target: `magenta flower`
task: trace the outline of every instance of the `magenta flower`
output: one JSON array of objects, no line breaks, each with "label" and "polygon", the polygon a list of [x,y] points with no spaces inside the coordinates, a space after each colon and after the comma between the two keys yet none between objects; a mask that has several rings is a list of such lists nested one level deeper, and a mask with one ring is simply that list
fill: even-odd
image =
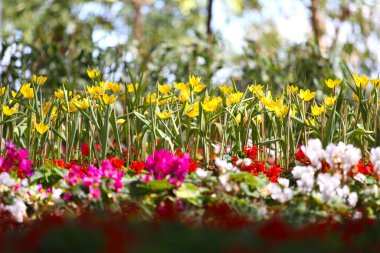
[{"label": "magenta flower", "polygon": [[7,142],[5,146],[7,150],[7,154],[6,157],[0,157],[0,168],[4,169],[7,173],[8,172],[12,169],[20,169],[23,173],[24,175],[19,175],[22,177],[26,176],[29,177],[33,175],[33,170],[32,163],[30,160],[26,160],[29,154],[27,149],[23,149],[17,150],[16,146],[11,142]]},{"label": "magenta flower", "polygon": [[180,185],[185,179],[187,175],[190,164],[190,160],[189,155],[185,154],[181,157],[174,156],[171,152],[164,150],[154,151],[154,156],[148,156],[146,163],[146,168],[150,175],[153,175],[154,179],[160,180],[168,178],[169,182],[173,183],[175,185]]}]

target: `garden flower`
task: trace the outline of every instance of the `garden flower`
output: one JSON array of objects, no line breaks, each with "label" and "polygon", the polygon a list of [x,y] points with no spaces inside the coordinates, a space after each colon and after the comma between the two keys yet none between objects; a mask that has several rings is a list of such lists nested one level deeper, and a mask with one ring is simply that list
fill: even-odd
[{"label": "garden flower", "polygon": [[87,72],[87,74],[90,79],[94,79],[100,77],[101,73],[101,72],[95,69],[88,69]]},{"label": "garden flower", "polygon": [[31,84],[29,83],[22,85],[22,88],[21,86],[20,91],[24,97],[25,98],[29,99],[34,98],[34,90],[35,89],[31,88]]},{"label": "garden flower", "polygon": [[279,105],[281,106],[276,106],[274,109],[275,114],[279,117],[283,117],[287,115],[289,111],[289,107],[286,105]]},{"label": "garden flower", "polygon": [[332,167],[337,167],[343,169],[344,173],[348,173],[346,172],[352,168],[352,167],[357,165],[361,158],[361,153],[360,149],[354,147],[353,145],[349,144],[347,145],[342,142],[340,142],[336,145],[337,144],[329,144],[326,148],[325,156],[326,158],[326,162]]},{"label": "garden flower", "polygon": [[[286,186],[283,189],[276,183],[270,182],[268,186],[269,187],[267,187],[272,199],[277,201],[281,203],[284,203],[292,199],[293,197],[293,192]],[[282,183],[285,183],[285,185],[288,185],[288,182],[289,183],[287,179],[284,179],[282,179]],[[287,180],[287,184],[286,181],[286,180]]]},{"label": "garden flower", "polygon": [[24,216],[26,216],[26,208],[27,210],[25,203],[20,199],[15,199],[13,204],[11,205],[2,205],[4,204],[0,203],[0,210],[3,209],[9,211],[17,222],[21,223],[23,220]]},{"label": "garden flower", "polygon": [[43,76],[39,76],[33,75],[33,82],[38,85],[42,85],[45,84],[45,83],[47,79],[47,77]]},{"label": "garden flower", "polygon": [[309,101],[315,97],[316,92],[310,92],[310,90],[308,89],[304,91],[305,90],[301,89],[299,94],[298,95],[301,99],[307,102],[308,101]]},{"label": "garden flower", "polygon": [[335,96],[329,96],[331,97],[326,97],[324,100],[325,105],[329,107],[335,106],[333,105],[335,104],[337,97]]},{"label": "garden flower", "polygon": [[272,102],[273,104],[272,95],[270,91],[268,91],[266,95],[261,97],[260,99],[260,103],[261,102],[263,106],[269,106]]},{"label": "garden flower", "polygon": [[317,183],[319,187],[319,191],[321,192],[323,201],[326,202],[335,194],[337,190],[341,183],[341,175],[337,173],[336,172],[333,176],[329,173],[319,173],[317,179]]},{"label": "garden flower", "polygon": [[310,139],[307,144],[306,146],[301,146],[301,148],[302,152],[306,155],[310,162],[315,168],[320,169],[322,168],[322,166],[321,162],[325,157],[326,154],[321,142],[319,139]]},{"label": "garden flower", "polygon": [[55,97],[59,99],[63,99],[64,97],[64,91],[62,89],[58,89],[58,90],[54,92]]},{"label": "garden flower", "polygon": [[186,103],[184,110],[184,112],[187,116],[192,118],[198,116],[199,114],[199,102],[196,102],[196,103],[189,105],[191,104]]},{"label": "garden flower", "polygon": [[292,173],[295,179],[299,179],[295,182],[297,183],[297,187],[299,191],[305,194],[309,193],[313,190],[314,186],[314,176],[315,170],[313,167],[309,166],[306,167],[302,166],[297,166],[293,168]]},{"label": "garden flower", "polygon": [[197,86],[200,85],[201,77],[196,77],[193,75],[191,76],[189,76],[189,82],[192,88],[195,89],[193,88]]},{"label": "garden flower", "polygon": [[[373,79],[370,81],[373,87],[376,88],[380,88],[380,78],[376,78],[378,79]],[[1,96],[1,91],[0,94]]]},{"label": "garden flower", "polygon": [[133,161],[129,168],[134,172],[134,175],[136,175],[140,174],[145,167],[145,163],[141,161]]},{"label": "garden flower", "polygon": [[90,103],[89,99],[85,98],[82,98],[82,99],[75,102],[75,105],[79,108],[83,110],[84,110],[90,107]]},{"label": "garden flower", "polygon": [[229,86],[224,85],[222,86],[219,87],[219,88],[221,92],[225,95],[229,95],[228,94],[233,92],[234,90],[233,86],[227,87]]},{"label": "garden flower", "polygon": [[158,150],[160,151],[155,151],[153,156],[148,156],[145,166],[146,170],[157,180],[162,180],[168,177],[169,181],[170,182],[176,185],[180,185],[185,179],[190,165],[190,160],[189,155],[185,154],[181,157],[174,156],[171,152],[164,150]]},{"label": "garden flower", "polygon": [[114,83],[114,84],[111,89],[113,89],[111,90],[115,93],[121,93],[123,88],[124,87],[120,84]]},{"label": "garden flower", "polygon": [[43,121],[40,121],[40,123],[36,124],[35,129],[36,127],[36,129],[41,135],[48,131],[49,127],[49,125],[45,125]]},{"label": "garden flower", "polygon": [[378,148],[372,148],[371,151],[370,156],[370,160],[375,170],[379,173],[380,173],[380,147],[376,147]]},{"label": "garden flower", "polygon": [[239,103],[242,98],[244,94],[245,93],[241,92],[237,91],[239,92],[232,93],[229,95],[226,101],[229,106],[233,105],[237,103]]},{"label": "garden flower", "polygon": [[175,88],[179,90],[179,91],[188,90],[189,90],[189,85],[181,82],[180,83],[174,82],[174,84]]},{"label": "garden flower", "polygon": [[131,83],[127,85],[127,91],[130,93],[135,93],[137,90],[139,86],[139,84],[137,83],[135,84]]},{"label": "garden flower", "polygon": [[319,106],[315,104],[314,106],[311,106],[311,109],[313,116],[319,116],[323,113],[325,109],[324,106],[318,107]]},{"label": "garden flower", "polygon": [[180,93],[180,95],[178,99],[181,102],[188,102],[190,99],[190,89],[184,89],[186,90],[181,90]]},{"label": "garden flower", "polygon": [[296,94],[299,88],[295,85],[292,85],[288,84],[286,88],[287,93],[288,95],[291,94]]},{"label": "garden flower", "polygon": [[368,77],[367,77],[363,75],[361,76],[353,75],[353,78],[356,86],[363,89],[368,85],[369,81]]},{"label": "garden flower", "polygon": [[125,119],[117,119],[116,122],[118,125],[124,124],[125,123]]},{"label": "garden flower", "polygon": [[263,90],[264,86],[260,85],[261,84],[253,85],[253,84],[248,87],[248,88],[256,97],[260,97],[264,96],[264,92]]},{"label": "garden flower", "polygon": [[195,86],[194,86],[193,90],[195,93],[199,93],[200,92],[205,88],[206,88],[206,85],[200,84]]},{"label": "garden flower", "polygon": [[0,96],[3,96],[6,90],[6,87],[0,87]]},{"label": "garden flower", "polygon": [[105,93],[106,94],[103,94],[102,98],[104,103],[107,105],[112,104],[117,100],[117,95],[116,98],[113,94],[109,96]]},{"label": "garden flower", "polygon": [[15,104],[17,105],[13,105],[15,106],[11,108],[8,106],[4,105],[2,106],[3,112],[5,115],[10,116],[11,116],[18,111],[18,104]]},{"label": "garden flower", "polygon": [[159,102],[157,103],[161,106],[166,105],[167,103],[172,101],[172,97],[167,95],[163,95],[165,96],[159,97]]},{"label": "garden flower", "polygon": [[212,112],[216,110],[218,106],[218,105],[221,101],[221,98],[219,97],[215,97],[213,98],[209,96],[209,97],[206,98],[202,104],[202,108],[206,111],[208,112]]},{"label": "garden flower", "polygon": [[99,86],[87,86],[87,90],[90,96],[91,96],[96,99],[104,94],[104,90],[103,87]]},{"label": "garden flower", "polygon": [[171,117],[172,113],[171,109],[170,111],[161,111],[163,112],[157,111],[156,113],[159,117],[161,119],[167,119]]},{"label": "garden flower", "polygon": [[172,86],[166,84],[162,85],[158,84],[158,88],[159,92],[163,93],[161,94],[166,94],[170,92],[172,90]]},{"label": "garden flower", "polygon": [[342,81],[342,80],[337,79],[333,80],[332,79],[328,79],[324,81],[326,82],[325,83],[329,88],[333,89],[339,86]]},{"label": "garden flower", "polygon": [[157,94],[155,93],[149,93],[146,98],[146,102],[150,104],[155,103],[157,100]]}]

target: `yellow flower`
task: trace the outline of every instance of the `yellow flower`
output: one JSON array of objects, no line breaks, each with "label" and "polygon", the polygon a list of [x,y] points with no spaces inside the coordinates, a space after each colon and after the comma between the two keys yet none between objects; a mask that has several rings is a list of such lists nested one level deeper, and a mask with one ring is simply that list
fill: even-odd
[{"label": "yellow flower", "polygon": [[12,90],[11,93],[11,95],[14,99],[16,97],[17,93],[16,91]]},{"label": "yellow flower", "polygon": [[364,75],[360,76],[355,75],[353,76],[354,80],[354,81],[357,87],[364,89],[368,85],[369,79],[365,76]]},{"label": "yellow flower", "polygon": [[116,98],[113,94],[109,96],[105,93],[104,95],[103,93],[102,99],[103,97],[103,101],[106,105],[110,104],[113,104],[117,99],[117,95]]},{"label": "yellow flower", "polygon": [[101,73],[101,72],[95,69],[88,69],[87,71],[87,75],[88,75],[90,79],[94,79],[100,77]]},{"label": "yellow flower", "polygon": [[311,107],[312,114],[315,116],[320,116],[324,111],[325,110],[324,106],[318,107],[319,106],[315,104],[315,105]]},{"label": "yellow flower", "polygon": [[44,103],[42,107],[42,111],[45,116],[48,112],[49,112],[52,105],[52,102],[48,101]]},{"label": "yellow flower", "polygon": [[329,79],[325,80],[325,83],[329,88],[334,89],[334,88],[339,86],[342,81],[342,80],[337,79],[333,80],[332,79]]},{"label": "yellow flower", "polygon": [[310,91],[308,88],[305,92],[303,89],[301,89],[299,94],[298,95],[301,99],[305,101],[309,101],[314,98],[316,93],[314,92],[310,92]]},{"label": "yellow flower", "polygon": [[371,82],[372,86],[376,88],[380,88],[380,78],[376,78],[378,79],[372,79]]},{"label": "yellow flower", "polygon": [[287,115],[289,111],[289,107],[286,105],[283,105],[276,107],[274,111],[277,116],[279,117],[283,117]]},{"label": "yellow flower", "polygon": [[12,108],[11,108],[8,106],[4,105],[2,106],[3,112],[5,115],[10,116],[11,116],[18,111],[18,104],[17,104]]},{"label": "yellow flower", "polygon": [[191,76],[189,76],[189,82],[192,88],[193,88],[198,85],[200,85],[201,78],[200,77],[196,77],[193,75]]},{"label": "yellow flower", "polygon": [[219,88],[221,92],[225,95],[229,95],[228,94],[233,92],[234,90],[233,86],[227,87],[229,86],[224,85],[222,86],[219,87]]},{"label": "yellow flower", "polygon": [[34,98],[34,90],[35,89],[31,88],[31,84],[29,83],[22,85],[21,89],[20,87],[20,91],[23,95],[25,99],[26,98],[29,99]]},{"label": "yellow flower", "polygon": [[359,101],[359,97],[354,93],[352,95],[352,99],[357,102]]},{"label": "yellow flower", "polygon": [[253,84],[248,87],[248,89],[255,95],[253,96],[260,97],[264,96],[264,92],[263,90],[264,86],[260,85],[261,84],[253,85]]},{"label": "yellow flower", "polygon": [[206,85],[200,84],[198,85],[196,85],[193,90],[195,93],[200,93],[205,87],[206,89]]},{"label": "yellow flower", "polygon": [[[69,112],[73,112],[77,111],[77,107],[76,106],[77,100],[76,98],[72,98],[71,100],[70,98],[69,105]],[[67,111],[67,107],[64,105],[63,104],[62,108]]]},{"label": "yellow flower", "polygon": [[317,125],[317,120],[316,122],[315,118],[308,117],[305,121],[306,125],[310,126],[314,126]]},{"label": "yellow flower", "polygon": [[121,118],[122,119],[118,119],[116,122],[116,124],[120,125],[125,123],[125,120]]},{"label": "yellow flower", "polygon": [[157,99],[156,100],[157,95],[156,93],[152,93],[152,94],[149,93],[146,98],[146,102],[150,104],[155,103]]},{"label": "yellow flower", "polygon": [[270,91],[268,91],[266,95],[267,96],[262,96],[260,100],[263,106],[267,106],[271,104],[272,102],[272,96]]},{"label": "yellow flower", "polygon": [[0,90],[0,96],[3,96],[5,92],[6,88],[7,87],[1,87]]},{"label": "yellow flower", "polygon": [[245,94],[242,92],[238,92],[240,91],[233,93],[232,93],[229,95],[226,101],[228,105],[232,105],[238,103],[243,98],[241,97]]},{"label": "yellow flower", "polygon": [[288,84],[286,88],[287,93],[288,95],[292,94],[296,94],[299,88],[295,85],[292,85]]},{"label": "yellow flower", "polygon": [[167,119],[171,117],[172,113],[171,109],[170,111],[161,111],[163,112],[157,111],[156,113],[160,119]]},{"label": "yellow flower", "polygon": [[168,104],[167,103],[172,101],[172,97],[168,96],[163,96],[159,98],[159,100],[158,104],[161,106],[166,105],[164,104]]},{"label": "yellow flower", "polygon": [[192,118],[198,116],[199,114],[199,102],[196,102],[196,103],[189,105],[190,104],[186,103],[184,110],[187,115],[188,116]]},{"label": "yellow flower", "polygon": [[190,87],[186,84],[181,82],[179,83],[174,82],[174,84],[175,88],[181,91],[186,90],[190,89],[188,88]]},{"label": "yellow flower", "polygon": [[49,127],[49,125],[45,125],[42,120],[40,123],[35,125],[36,130],[42,135],[43,134],[47,131],[48,131]]},{"label": "yellow flower", "polygon": [[261,124],[262,122],[262,116],[260,115],[258,115],[254,117],[254,120],[256,120],[257,124]]},{"label": "yellow flower", "polygon": [[59,99],[63,99],[64,97],[64,91],[62,89],[58,89],[58,90],[54,92],[55,97]]},{"label": "yellow flower", "polygon": [[45,84],[45,83],[47,79],[47,77],[43,76],[39,76],[33,75],[33,82],[38,85],[42,85]]},{"label": "yellow flower", "polygon": [[54,105],[52,111],[51,115],[51,119],[53,122],[56,121],[57,117],[57,112],[58,108],[55,106]]},{"label": "yellow flower", "polygon": [[296,105],[293,104],[293,105],[290,111],[291,116],[295,117],[297,114],[297,109]]},{"label": "yellow flower", "polygon": [[269,104],[265,105],[266,108],[271,111],[277,111],[275,110],[279,111],[282,106],[282,101],[279,99],[278,99],[275,101],[271,100]]},{"label": "yellow flower", "polygon": [[83,99],[77,101],[77,102],[74,104],[78,107],[83,110],[84,110],[90,107],[90,103],[89,99],[85,98],[81,98]]},{"label": "yellow flower", "polygon": [[241,113],[240,113],[236,115],[235,120],[235,124],[237,124],[235,125],[240,124],[241,120]]},{"label": "yellow flower", "polygon": [[209,97],[206,98],[202,104],[203,111],[204,110],[208,112],[212,112],[216,110],[218,106],[218,105],[221,101],[221,98],[219,97],[215,97],[213,98],[209,96]]},{"label": "yellow flower", "polygon": [[165,84],[163,85],[158,85],[158,88],[159,92],[163,93],[161,94],[166,94],[170,92],[172,90],[172,86]]},{"label": "yellow flower", "polygon": [[124,87],[120,84],[114,83],[113,88],[112,86],[112,91],[115,93],[121,93],[123,88]]},{"label": "yellow flower", "polygon": [[336,96],[332,96],[330,97],[326,97],[324,100],[324,104],[325,102],[326,106],[330,107],[334,106],[335,103],[337,98]]},{"label": "yellow flower", "polygon": [[181,102],[188,102],[190,99],[190,89],[186,89],[188,90],[182,90],[180,91],[180,95],[178,99]]},{"label": "yellow flower", "polygon": [[87,88],[89,95],[95,98],[96,99],[104,94],[105,91],[104,90],[102,86],[87,86]]},{"label": "yellow flower", "polygon": [[130,93],[135,93],[137,90],[139,86],[139,84],[137,83],[135,84],[131,83],[127,85],[127,91]]}]

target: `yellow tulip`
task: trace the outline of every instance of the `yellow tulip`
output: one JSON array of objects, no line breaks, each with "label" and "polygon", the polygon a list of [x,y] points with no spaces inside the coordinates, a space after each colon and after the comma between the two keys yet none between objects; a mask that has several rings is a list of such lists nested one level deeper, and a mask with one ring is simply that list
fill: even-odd
[{"label": "yellow tulip", "polygon": [[146,98],[146,102],[150,104],[155,103],[157,100],[157,94],[155,93],[149,94],[151,93],[149,93]]},{"label": "yellow tulip", "polygon": [[287,93],[288,95],[292,94],[296,94],[299,88],[295,85],[292,85],[288,84],[286,88]]},{"label": "yellow tulip", "polygon": [[170,111],[161,111],[163,112],[157,111],[156,113],[160,119],[167,119],[171,117],[172,113],[171,109]]},{"label": "yellow tulip", "polygon": [[182,90],[180,91],[180,95],[178,99],[181,102],[188,102],[190,99],[190,90],[188,89],[186,90]]},{"label": "yellow tulip", "polygon": [[89,95],[95,98],[96,99],[104,94],[105,91],[104,91],[103,87],[99,86],[87,86],[87,88]]},{"label": "yellow tulip", "polygon": [[21,89],[20,87],[20,91],[23,95],[25,99],[26,98],[29,99],[34,98],[34,90],[35,89],[31,88],[31,84],[29,83],[22,85]]},{"label": "yellow tulip", "polygon": [[200,84],[195,86],[194,85],[193,91],[196,93],[200,93],[205,87],[206,89],[206,85]]},{"label": "yellow tulip", "polygon": [[221,101],[221,98],[219,97],[215,97],[213,98],[209,96],[209,97],[206,98],[202,104],[203,111],[204,110],[208,112],[212,112],[216,110],[218,106],[218,105]]},{"label": "yellow tulip", "polygon": [[243,92],[238,92],[240,91],[233,93],[228,96],[227,101],[226,101],[228,105],[232,105],[238,103],[242,98],[244,94]]},{"label": "yellow tulip", "polygon": [[88,75],[90,79],[94,79],[100,77],[101,73],[101,72],[95,69],[88,69],[87,71],[87,75]]},{"label": "yellow tulip", "polygon": [[43,76],[39,76],[33,75],[33,82],[38,85],[42,85],[45,84],[45,83],[47,79],[47,77]]},{"label": "yellow tulip", "polygon": [[45,116],[48,112],[49,112],[52,105],[52,102],[48,101],[44,103],[42,107],[42,111]]},{"label": "yellow tulip", "polygon": [[369,79],[365,76],[364,75],[360,76],[355,75],[353,76],[355,84],[355,85],[360,88],[364,89],[368,85]]},{"label": "yellow tulip", "polygon": [[333,80],[331,79],[327,79],[326,81],[325,79],[325,83],[329,88],[333,89],[338,86],[339,86],[342,81],[342,80],[337,79]]},{"label": "yellow tulip", "polygon": [[163,85],[158,85],[158,88],[159,92],[163,93],[161,94],[166,94],[170,92],[172,90],[172,86],[165,84]]},{"label": "yellow tulip", "polygon": [[315,116],[319,116],[323,113],[325,109],[324,106],[318,107],[318,105],[315,105],[311,107],[312,114]]},{"label": "yellow tulip", "polygon": [[190,87],[186,84],[181,82],[180,83],[174,82],[174,87],[177,89],[181,91],[186,90],[190,89],[188,88]]},{"label": "yellow tulip", "polygon": [[184,110],[186,115],[192,118],[198,116],[199,114],[199,102],[196,102],[196,103],[189,105],[191,104],[186,103]]},{"label": "yellow tulip", "polygon": [[117,84],[115,83],[112,88],[112,91],[115,93],[121,93],[123,88],[124,87],[120,84]]},{"label": "yellow tulip", "polygon": [[116,124],[120,125],[125,123],[125,120],[123,119],[118,119],[116,122]]},{"label": "yellow tulip", "polygon": [[229,95],[228,94],[233,92],[234,90],[233,86],[227,87],[229,86],[224,85],[222,86],[219,87],[219,88],[221,92],[225,95]]},{"label": "yellow tulip", "polygon": [[283,105],[276,107],[274,111],[277,116],[279,117],[283,117],[287,115],[289,111],[289,107],[286,105]]},{"label": "yellow tulip", "polygon": [[308,89],[304,91],[305,90],[301,89],[299,94],[298,95],[301,99],[305,101],[309,101],[315,97],[316,92],[310,92],[310,90]]},{"label": "yellow tulip", "polygon": [[17,105],[13,105],[15,106],[11,108],[8,106],[4,105],[2,106],[3,112],[5,115],[10,116],[11,116],[18,111],[18,104],[15,104]]},{"label": "yellow tulip", "polygon": [[189,82],[192,88],[193,88],[198,85],[200,85],[201,78],[200,77],[196,77],[193,75],[191,76],[189,76]]},{"label": "yellow tulip", "polygon": [[374,88],[380,88],[380,78],[376,78],[378,79],[373,79],[372,78],[371,83]]},{"label": "yellow tulip", "polygon": [[253,84],[248,87],[248,89],[255,95],[253,96],[260,97],[264,96],[264,92],[263,90],[264,86],[260,85],[261,84],[253,85]]},{"label": "yellow tulip", "polygon": [[40,123],[35,125],[36,130],[42,135],[43,134],[48,131],[49,127],[49,125],[45,125],[42,120]]},{"label": "yellow tulip", "polygon": [[103,97],[103,101],[106,105],[110,104],[113,104],[117,99],[117,95],[116,98],[113,94],[109,96],[105,93],[104,95],[103,93],[102,99]]},{"label": "yellow tulip", "polygon": [[137,90],[139,86],[139,84],[137,83],[135,84],[131,83],[127,85],[127,91],[130,93],[135,93]]},{"label": "yellow tulip", "polygon": [[270,91],[268,91],[266,95],[267,96],[262,96],[260,100],[260,102],[261,102],[263,106],[267,106],[271,104],[272,102],[272,96]]},{"label": "yellow tulip", "polygon": [[335,103],[337,98],[336,96],[331,97],[333,96],[329,97],[326,97],[324,100],[324,104],[325,102],[326,106],[330,107],[334,106]]},{"label": "yellow tulip", "polygon": [[0,90],[0,96],[3,96],[6,90],[6,87],[1,87]]},{"label": "yellow tulip", "polygon": [[54,92],[55,97],[59,99],[63,99],[64,97],[64,91],[62,89],[58,89],[58,90]]},{"label": "yellow tulip", "polygon": [[75,105],[81,109],[84,110],[90,107],[90,103],[89,99],[85,98],[81,98],[83,99],[76,101]]}]

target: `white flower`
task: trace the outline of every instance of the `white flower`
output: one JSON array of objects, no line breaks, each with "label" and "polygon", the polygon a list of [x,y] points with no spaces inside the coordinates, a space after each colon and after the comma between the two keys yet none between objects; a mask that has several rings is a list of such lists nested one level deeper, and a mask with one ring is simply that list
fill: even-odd
[{"label": "white flower", "polygon": [[15,185],[15,181],[14,179],[10,177],[9,173],[5,172],[2,172],[0,175],[0,185],[3,185],[7,187],[11,187]]},{"label": "white flower", "polygon": [[4,209],[9,211],[13,216],[17,222],[23,222],[23,218],[25,214],[26,217],[26,206],[22,200],[18,199],[14,202],[14,204],[13,205],[9,205],[4,207]]},{"label": "white flower", "polygon": [[285,178],[278,178],[278,183],[284,187],[284,188],[288,188],[289,186],[289,180]]},{"label": "white flower", "polygon": [[358,200],[358,196],[356,192],[351,192],[353,193],[350,193],[347,200],[350,207],[354,208],[356,205]]},{"label": "white flower", "polygon": [[59,188],[54,188],[54,186],[52,190],[52,194],[51,196],[52,200],[56,201],[60,199],[60,195],[62,194],[63,190]]},{"label": "white flower", "polygon": [[313,167],[309,166],[297,166],[293,168],[292,173],[295,179],[300,179],[296,181],[298,189],[304,194],[309,193],[313,190],[314,184],[314,176],[315,170]]},{"label": "white flower", "polygon": [[380,170],[380,147],[376,147],[378,148],[372,148],[371,151],[370,158],[371,162],[375,169],[379,174]]},{"label": "white flower", "polygon": [[232,171],[237,171],[237,170],[233,165],[232,163],[229,163],[225,160],[219,158],[215,158],[215,159],[214,163],[216,167],[220,170],[221,170],[222,173],[224,173],[228,171],[234,172]]},{"label": "white flower", "polygon": [[356,148],[352,145],[351,144],[347,145],[340,141],[337,145],[333,144],[329,144],[326,149],[326,160],[329,164],[331,166],[341,166],[341,167],[345,172],[345,173],[354,166],[356,166],[359,161],[361,158],[361,153],[360,149]]},{"label": "white flower", "polygon": [[310,160],[311,164],[316,168],[320,170],[322,166],[321,162],[324,158],[325,156],[325,152],[322,146],[322,144],[320,140],[318,139],[310,139],[307,144],[306,146],[301,146],[301,149],[306,155]]},{"label": "white flower", "polygon": [[348,195],[349,197],[350,191],[350,190],[348,186],[346,185],[345,185],[341,188],[336,189],[336,190],[338,197],[343,199],[347,197]]},{"label": "white flower", "polygon": [[244,158],[243,161],[244,166],[249,166],[252,162],[253,161],[249,158]]},{"label": "white flower", "polygon": [[197,167],[196,174],[199,178],[203,178],[207,177],[208,173],[208,171],[200,168],[198,168]]},{"label": "white flower", "polygon": [[284,203],[293,198],[293,193],[289,188],[281,189],[281,188],[278,184],[270,182],[267,188],[270,194],[272,199],[277,201],[281,203]]},{"label": "white flower", "polygon": [[330,175],[329,173],[322,173],[318,175],[317,179],[317,183],[319,187],[319,189],[322,195],[322,199],[326,202],[334,195],[336,190],[340,185],[341,175],[339,174]]},{"label": "white flower", "polygon": [[366,179],[366,176],[364,174],[360,173],[359,173],[355,175],[354,178],[356,180],[360,182],[360,183],[364,183]]},{"label": "white flower", "polygon": [[310,174],[314,175],[315,171],[315,169],[313,167],[309,166],[297,166],[293,168],[292,173],[294,177],[294,178],[298,179],[301,178],[302,174]]}]

